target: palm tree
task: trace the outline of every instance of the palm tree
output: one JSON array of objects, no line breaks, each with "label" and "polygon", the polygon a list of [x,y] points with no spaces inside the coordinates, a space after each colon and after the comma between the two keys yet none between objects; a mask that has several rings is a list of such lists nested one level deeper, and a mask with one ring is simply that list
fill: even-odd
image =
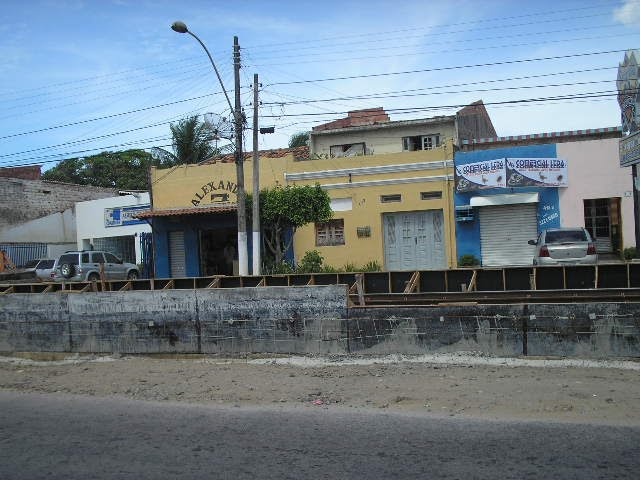
[{"label": "palm tree", "polygon": [[159,147],[152,149],[152,153],[154,157],[160,159],[162,164],[168,166],[199,163],[212,157],[218,155],[228,152],[231,145],[226,145],[218,148],[217,141],[224,138],[218,125],[215,125],[207,121],[201,121],[197,115],[180,120],[174,124],[169,125],[172,135],[172,145],[173,153]]}]

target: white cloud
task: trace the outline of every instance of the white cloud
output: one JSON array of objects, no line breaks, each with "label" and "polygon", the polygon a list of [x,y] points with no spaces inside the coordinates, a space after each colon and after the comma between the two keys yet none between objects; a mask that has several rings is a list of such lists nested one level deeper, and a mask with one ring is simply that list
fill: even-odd
[{"label": "white cloud", "polygon": [[614,9],[614,18],[621,23],[627,25],[636,26],[640,26],[640,0],[626,0],[624,4],[618,8]]}]

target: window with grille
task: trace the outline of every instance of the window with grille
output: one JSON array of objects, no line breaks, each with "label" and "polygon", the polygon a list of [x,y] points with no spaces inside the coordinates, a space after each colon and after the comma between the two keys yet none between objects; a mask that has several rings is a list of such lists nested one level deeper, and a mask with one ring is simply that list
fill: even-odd
[{"label": "window with grille", "polygon": [[441,199],[442,197],[442,192],[440,191],[431,191],[427,192],[421,192],[421,198],[422,200]]},{"label": "window with grille", "polygon": [[382,203],[401,202],[402,199],[401,194],[390,194],[386,195],[381,195],[380,198],[380,202]]},{"label": "window with grille", "polygon": [[344,219],[335,219],[327,222],[315,224],[316,234],[316,246],[330,246],[343,245],[345,244],[344,233]]}]

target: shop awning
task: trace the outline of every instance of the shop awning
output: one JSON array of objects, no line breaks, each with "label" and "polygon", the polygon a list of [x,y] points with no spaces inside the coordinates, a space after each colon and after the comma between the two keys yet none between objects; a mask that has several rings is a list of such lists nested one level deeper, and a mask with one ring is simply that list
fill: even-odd
[{"label": "shop awning", "polygon": [[138,218],[146,218],[170,216],[175,216],[220,213],[228,213],[237,211],[237,204],[225,204],[223,205],[214,205],[202,207],[181,208],[169,209],[153,209],[139,213],[135,216]]},{"label": "shop awning", "polygon": [[475,207],[492,206],[516,204],[527,203],[539,203],[539,193],[517,193],[515,194],[504,194],[498,195],[476,196],[470,198],[470,206]]}]

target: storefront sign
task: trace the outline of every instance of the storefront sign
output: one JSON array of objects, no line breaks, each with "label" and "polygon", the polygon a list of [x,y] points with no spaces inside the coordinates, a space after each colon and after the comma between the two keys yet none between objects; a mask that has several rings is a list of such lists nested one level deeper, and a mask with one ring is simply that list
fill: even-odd
[{"label": "storefront sign", "polygon": [[620,163],[621,167],[631,166],[640,162],[640,131],[638,131],[619,140],[619,149]]},{"label": "storefront sign", "polygon": [[566,160],[555,158],[506,158],[506,169],[507,187],[527,187],[531,186],[544,187],[567,187],[567,164]]},{"label": "storefront sign", "polygon": [[106,208],[104,212],[104,221],[105,227],[112,227],[132,225],[145,223],[145,221],[134,217],[136,215],[151,208],[149,204],[143,205],[128,207]]},{"label": "storefront sign", "polygon": [[567,161],[559,158],[504,158],[456,166],[455,171],[455,184],[457,193],[473,191],[490,188],[528,187],[532,186],[543,187],[567,187]]},{"label": "storefront sign", "polygon": [[237,201],[237,184],[230,181],[218,180],[214,180],[202,186],[198,191],[194,193],[191,203],[194,206],[199,206],[202,204],[207,204],[228,203]]},{"label": "storefront sign", "polygon": [[640,50],[628,50],[625,54],[623,62],[619,64],[617,80],[618,100],[621,112],[622,130],[626,133],[633,133],[640,130],[640,92],[638,88],[639,71]]},{"label": "storefront sign", "polygon": [[493,160],[485,161],[456,166],[455,169],[455,183],[457,192],[463,192],[472,191],[489,188],[496,188],[505,187],[505,159],[497,159]]}]

